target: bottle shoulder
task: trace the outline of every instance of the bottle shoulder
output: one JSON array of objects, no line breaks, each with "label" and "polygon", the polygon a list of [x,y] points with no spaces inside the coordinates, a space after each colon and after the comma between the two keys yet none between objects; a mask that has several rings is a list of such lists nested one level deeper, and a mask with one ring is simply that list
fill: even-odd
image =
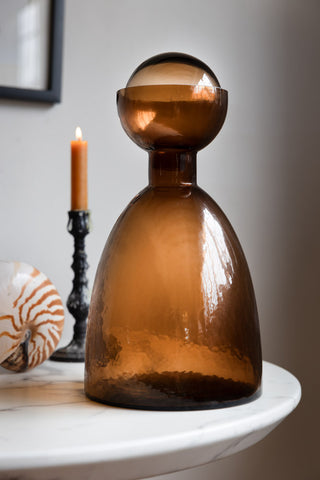
[{"label": "bottle shoulder", "polygon": [[166,187],[156,188],[148,186],[136,195],[130,202],[118,219],[109,237],[109,242],[114,240],[121,233],[128,232],[132,238],[136,236],[134,232],[140,231],[149,234],[152,232],[166,231],[166,229],[172,230],[172,224],[178,233],[184,230],[193,231],[195,238],[202,234],[204,228],[214,231],[219,235],[224,237],[225,241],[241,248],[239,241],[228,219],[220,207],[211,197],[211,196],[197,185],[188,187]]},{"label": "bottle shoulder", "polygon": [[141,209],[146,214],[154,211],[159,213],[178,209],[185,213],[189,211],[190,214],[208,217],[213,216],[227,222],[229,222],[224,212],[214,199],[205,191],[197,185],[193,185],[186,187],[152,187],[148,186],[138,193],[130,202],[123,212],[123,216],[130,214],[139,214]]}]

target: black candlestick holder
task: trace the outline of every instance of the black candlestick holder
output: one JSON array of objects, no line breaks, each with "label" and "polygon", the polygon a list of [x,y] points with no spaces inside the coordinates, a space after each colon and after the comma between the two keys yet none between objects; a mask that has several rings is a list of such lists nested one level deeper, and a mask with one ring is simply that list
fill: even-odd
[{"label": "black candlestick holder", "polygon": [[86,274],[88,268],[87,257],[85,250],[85,236],[90,232],[89,223],[89,211],[83,210],[72,210],[68,212],[69,218],[67,229],[70,234],[74,237],[74,249],[73,262],[71,266],[74,272],[73,287],[67,301],[67,307],[72,316],[75,318],[74,332],[72,340],[67,346],[56,350],[50,358],[51,360],[65,362],[84,362],[85,354],[86,320],[87,321],[89,306],[88,281]]}]

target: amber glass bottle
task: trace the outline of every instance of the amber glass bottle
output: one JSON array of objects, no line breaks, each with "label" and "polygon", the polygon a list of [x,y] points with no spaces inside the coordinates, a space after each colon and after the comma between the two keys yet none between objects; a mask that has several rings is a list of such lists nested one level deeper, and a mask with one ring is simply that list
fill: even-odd
[{"label": "amber glass bottle", "polygon": [[223,124],[227,109],[227,92],[221,88],[214,74],[205,64],[190,56],[173,53],[158,55],[145,62],[134,72],[126,87],[118,92],[117,101],[121,123],[132,140],[149,152],[149,185],[131,201],[116,223],[106,244],[97,272],[92,297],[87,330],[85,390],[89,398],[113,405],[146,409],[179,410],[214,408],[247,402],[259,396],[261,377],[261,353],[258,317],[253,287],[245,257],[232,226],[218,206],[196,183],[196,153],[216,136]]}]

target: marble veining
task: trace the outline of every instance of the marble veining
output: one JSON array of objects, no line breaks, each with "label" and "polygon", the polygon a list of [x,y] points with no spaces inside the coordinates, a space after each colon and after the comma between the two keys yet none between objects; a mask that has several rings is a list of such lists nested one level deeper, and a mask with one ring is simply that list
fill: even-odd
[{"label": "marble veining", "polygon": [[251,403],[225,409],[181,412],[157,412],[110,407],[88,400],[83,391],[84,364],[54,364],[48,361],[35,369],[26,373],[12,374],[0,368],[0,479],[32,480],[77,479],[100,480],[108,469],[108,479],[119,478],[131,480],[186,469],[225,457],[246,448],[262,439],[294,409],[299,402],[301,391],[299,383],[293,375],[277,366],[264,362],[263,391],[261,397]]}]

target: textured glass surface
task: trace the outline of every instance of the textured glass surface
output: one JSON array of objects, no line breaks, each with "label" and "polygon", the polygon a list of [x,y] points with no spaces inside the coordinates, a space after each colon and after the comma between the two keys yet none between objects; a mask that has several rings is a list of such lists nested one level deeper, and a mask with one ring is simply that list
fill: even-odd
[{"label": "textured glass surface", "polygon": [[[196,183],[196,152],[207,144],[216,136],[223,124],[227,109],[227,92],[218,86],[171,84],[156,83],[161,67],[178,54],[168,54],[155,57],[138,68],[128,83],[129,86],[151,66],[158,66],[157,75],[149,85],[130,86],[118,92],[118,110],[123,127],[132,140],[149,152],[149,185],[131,201],[116,223],[108,239],[97,271],[90,309],[87,334],[85,389],[88,397],[110,404],[138,408],[179,410],[222,407],[246,402],[259,395],[261,378],[261,354],[258,316],[253,288],[246,260],[235,232],[220,208]],[[194,68],[197,76],[201,65],[203,71],[213,73],[200,62],[187,56],[186,65]]]}]

